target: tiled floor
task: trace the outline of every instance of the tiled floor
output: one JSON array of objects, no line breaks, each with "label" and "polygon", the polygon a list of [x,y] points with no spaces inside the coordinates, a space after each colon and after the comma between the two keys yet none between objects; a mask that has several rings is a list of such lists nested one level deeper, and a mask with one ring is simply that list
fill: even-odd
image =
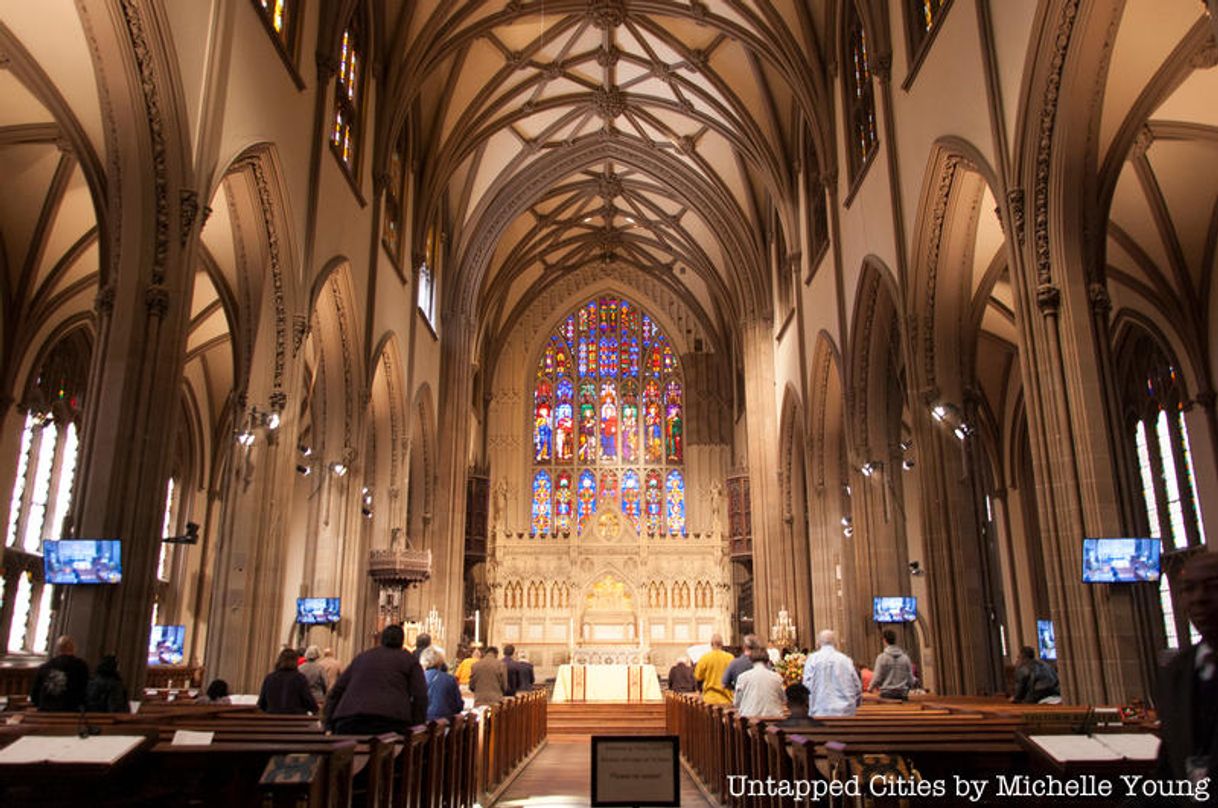
[{"label": "tiled floor", "polygon": [[[552,740],[515,780],[497,804],[495,808],[542,808],[567,808],[571,806],[590,806],[591,752],[590,741],[586,739]],[[686,772],[681,770],[681,806],[693,808],[710,808],[711,804],[704,799]]]}]

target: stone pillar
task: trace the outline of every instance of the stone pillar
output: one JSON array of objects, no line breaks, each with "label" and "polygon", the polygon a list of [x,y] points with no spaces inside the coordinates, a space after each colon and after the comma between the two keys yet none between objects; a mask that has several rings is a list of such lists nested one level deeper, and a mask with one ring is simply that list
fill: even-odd
[{"label": "stone pillar", "polygon": [[772,623],[785,598],[794,603],[794,581],[791,561],[784,551],[781,494],[777,471],[777,451],[780,438],[775,402],[773,356],[773,323],[769,318],[755,317],[745,321],[741,326],[744,366],[750,370],[745,381],[747,452],[752,510],[754,595],[754,631],[765,631]]}]

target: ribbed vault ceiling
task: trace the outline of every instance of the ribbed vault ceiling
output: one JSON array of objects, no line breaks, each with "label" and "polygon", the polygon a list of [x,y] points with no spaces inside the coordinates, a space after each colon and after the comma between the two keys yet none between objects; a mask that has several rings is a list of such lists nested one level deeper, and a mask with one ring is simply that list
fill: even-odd
[{"label": "ribbed vault ceiling", "polygon": [[[808,4],[799,0],[552,0],[528,2],[472,1],[419,4],[413,15],[397,91],[403,119],[409,121],[420,178],[420,223],[442,210],[448,224],[452,274],[445,295],[476,316],[486,334],[508,321],[514,309],[566,274],[592,262],[626,264],[656,275],[719,326],[747,313],[764,313],[770,306],[767,243],[773,222],[790,218],[798,166],[810,142],[820,155],[818,121],[823,118],[822,77]],[[787,249],[796,249],[790,222],[784,229]]]}]

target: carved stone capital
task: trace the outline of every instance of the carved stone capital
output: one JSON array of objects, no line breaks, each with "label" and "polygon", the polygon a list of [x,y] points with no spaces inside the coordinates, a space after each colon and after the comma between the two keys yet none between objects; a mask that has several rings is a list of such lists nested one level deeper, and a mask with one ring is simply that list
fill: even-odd
[{"label": "carved stone capital", "polygon": [[1038,285],[1036,292],[1037,296],[1037,305],[1045,315],[1056,314],[1060,307],[1060,301],[1061,293],[1058,287],[1049,283]]},{"label": "carved stone capital", "polygon": [[148,286],[145,291],[145,305],[150,315],[158,319],[163,319],[168,310],[170,298],[169,290],[162,285],[154,283]]},{"label": "carved stone capital", "polygon": [[597,28],[603,30],[610,30],[622,25],[625,19],[626,11],[622,0],[589,0],[588,8],[586,14],[589,21]]},{"label": "carved stone capital", "polygon": [[113,312],[116,292],[113,284],[108,284],[99,289],[95,297],[94,304],[94,310],[98,315],[107,316]]},{"label": "carved stone capital", "polygon": [[1024,246],[1025,240],[1025,193],[1023,189],[1017,187],[1009,190],[1007,194],[1007,202],[1017,241],[1020,246]]},{"label": "carved stone capital", "polygon": [[873,61],[872,70],[873,75],[883,83],[888,84],[891,78],[892,58],[892,53],[887,53],[877,54]]},{"label": "carved stone capital", "polygon": [[297,314],[293,316],[292,334],[293,338],[293,355],[295,356],[299,351],[308,332],[309,322],[307,316],[302,314]]},{"label": "carved stone capital", "polygon": [[1111,299],[1105,283],[1095,282],[1088,285],[1088,296],[1092,311],[1097,314],[1106,316],[1111,312],[1112,306]]},{"label": "carved stone capital", "polygon": [[1129,153],[1129,159],[1139,159],[1145,155],[1154,141],[1154,137],[1153,133],[1148,126],[1144,125],[1138,129]]},{"label": "carved stone capital", "polygon": [[199,212],[199,196],[196,191],[189,189],[182,189],[180,193],[180,203],[179,207],[180,219],[179,225],[180,231],[179,235],[181,247],[185,247],[189,239],[196,218]]},{"label": "carved stone capital", "polygon": [[275,390],[269,395],[268,402],[272,411],[277,412],[282,412],[286,410],[287,400],[287,396],[285,392],[281,390]]}]

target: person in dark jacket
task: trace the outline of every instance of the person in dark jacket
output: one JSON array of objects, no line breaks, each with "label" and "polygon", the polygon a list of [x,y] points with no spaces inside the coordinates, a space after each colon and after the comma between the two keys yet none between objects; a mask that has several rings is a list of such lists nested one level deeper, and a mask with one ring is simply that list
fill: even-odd
[{"label": "person in dark jacket", "polygon": [[56,655],[38,668],[30,695],[30,701],[39,711],[77,712],[85,705],[89,676],[88,664],[75,655],[75,644],[71,637],[65,635],[58,638],[55,647]]},{"label": "person in dark jacket", "polygon": [[117,657],[112,654],[103,657],[87,687],[86,710],[97,712],[130,713],[127,690],[119,674]]},{"label": "person in dark jacket", "polygon": [[386,732],[406,733],[410,727],[425,723],[427,717],[428,691],[422,668],[414,655],[403,650],[404,632],[400,625],[392,624],[382,631],[381,646],[365,651],[354,659],[337,681],[327,700],[326,711],[327,727],[340,734],[376,734]]},{"label": "person in dark jacket", "polygon": [[765,650],[758,636],[754,634],[747,634],[742,639],[743,646],[741,654],[732,660],[722,676],[722,685],[729,691],[734,690],[739,676],[753,668],[752,653],[756,650]]},{"label": "person in dark jacket", "polygon": [[471,668],[470,687],[475,697],[475,706],[492,705],[499,704],[505,696],[508,686],[506,668],[498,657],[498,649],[493,645],[486,649],[482,658]]},{"label": "person in dark jacket", "polygon": [[522,692],[528,692],[533,689],[534,681],[534,669],[531,663],[515,658],[516,649],[514,645],[508,643],[503,650],[505,668],[507,672],[508,686],[504,696],[512,696]]},{"label": "person in dark jacket", "polygon": [[427,685],[428,699],[427,720],[448,719],[464,711],[464,702],[455,677],[447,671],[443,654],[434,646],[428,646],[419,655]]},{"label": "person in dark jacket", "polygon": [[1049,697],[1061,697],[1059,679],[1055,670],[1045,662],[1036,658],[1035,650],[1028,646],[1023,646],[1020,652],[1020,660],[1015,672],[1015,692],[1009,701],[1021,703],[1038,703]]},{"label": "person in dark jacket", "polygon": [[264,712],[275,714],[306,714],[316,712],[318,708],[306,679],[297,668],[298,653],[296,649],[286,648],[280,652],[274,671],[265,676],[257,703],[257,707]]},{"label": "person in dark jacket", "polygon": [[688,656],[681,656],[670,669],[668,673],[668,690],[675,692],[698,692],[697,684],[695,679],[692,665]]},{"label": "person in dark jacket", "polygon": [[205,695],[201,696],[196,699],[196,704],[228,705],[232,703],[229,691],[229,687],[227,681],[222,679],[214,679],[209,685],[206,690]]}]

